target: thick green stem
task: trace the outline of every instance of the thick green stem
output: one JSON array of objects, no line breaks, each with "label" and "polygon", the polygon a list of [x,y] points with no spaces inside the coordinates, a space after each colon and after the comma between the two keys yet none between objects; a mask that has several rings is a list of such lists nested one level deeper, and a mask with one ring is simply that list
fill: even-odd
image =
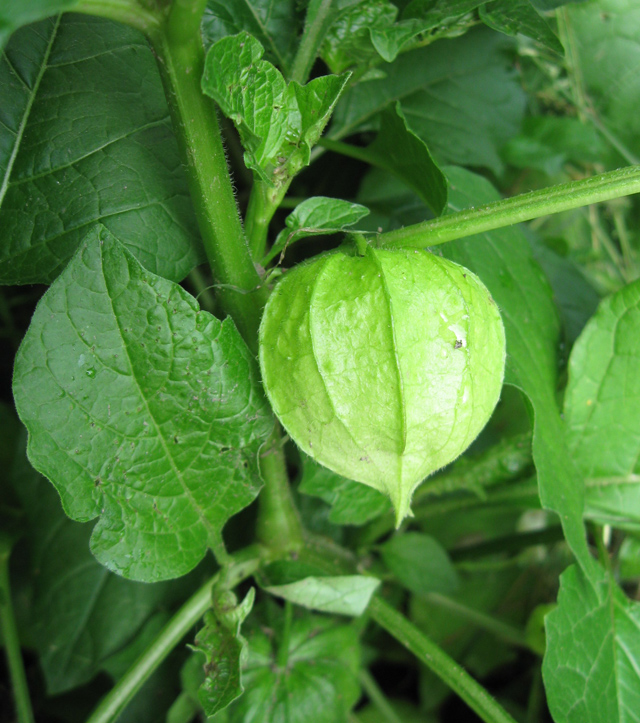
[{"label": "thick green stem", "polygon": [[135,0],[80,0],[79,4],[73,7],[73,11],[102,17],[129,25],[139,30],[148,36],[153,33],[159,31],[162,25],[163,19],[162,13],[148,9]]},{"label": "thick green stem", "polygon": [[515,723],[514,719],[497,703],[483,687],[479,684],[460,666],[406,618],[379,597],[374,597],[370,603],[369,610],[373,619],[420,660],[425,664],[468,704],[471,709],[486,723]]},{"label": "thick green stem", "polygon": [[16,712],[17,723],[34,723],[34,719],[24,667],[12,601],[8,568],[11,546],[8,541],[0,538],[0,631],[2,635],[12,688]]},{"label": "thick green stem", "polygon": [[88,719],[86,723],[113,723],[142,686],[168,655],[203,615],[211,605],[211,594],[213,585],[221,578],[230,589],[255,572],[259,564],[259,550],[255,548],[247,548],[234,556],[230,565],[202,586],[178,611],[124,676],[120,678],[112,690],[104,697]]},{"label": "thick green stem", "polygon": [[176,0],[163,31],[150,36],[157,58],[173,122],[174,129],[185,165],[188,183],[205,250],[216,282],[219,286],[217,297],[223,310],[232,317],[251,350],[257,352],[257,333],[262,309],[267,297],[246,242],[232,187],[213,101],[202,93],[200,85],[204,62],[204,51],[199,31],[200,18],[206,2],[200,1]]},{"label": "thick green stem", "polygon": [[303,545],[303,536],[302,525],[296,508],[293,502],[282,444],[280,428],[276,426],[272,434],[263,447],[260,454],[260,469],[265,485],[258,499],[259,507],[257,526],[257,539],[276,556],[301,549]]},{"label": "thick green stem", "polygon": [[378,238],[378,243],[383,246],[425,248],[540,217],[640,192],[640,166],[632,166],[595,176],[584,180],[571,182],[532,192],[443,216],[436,219],[381,234]]}]

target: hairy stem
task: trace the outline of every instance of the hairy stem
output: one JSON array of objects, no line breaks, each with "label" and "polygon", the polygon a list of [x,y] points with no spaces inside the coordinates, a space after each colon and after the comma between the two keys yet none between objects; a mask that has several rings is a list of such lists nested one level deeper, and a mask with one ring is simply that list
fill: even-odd
[{"label": "hairy stem", "polygon": [[231,563],[222,571],[208,581],[184,604],[127,672],[101,701],[88,719],[86,723],[113,723],[119,716],[138,691],[174,648],[198,621],[211,605],[211,593],[213,585],[224,576],[225,583],[232,587],[248,577],[259,567],[259,548],[247,548],[233,556]]},{"label": "hairy stem", "polygon": [[406,618],[379,597],[374,597],[370,603],[369,610],[373,619],[437,675],[486,723],[515,723],[514,719],[491,697],[489,693],[449,656]]},{"label": "hairy stem", "polygon": [[302,84],[306,83],[313,65],[330,24],[332,0],[310,0],[303,32],[293,63],[290,79]]},{"label": "hairy stem", "polygon": [[34,720],[23,662],[12,601],[9,576],[9,561],[11,546],[7,540],[0,538],[0,631],[4,645],[15,705],[17,723],[34,723]]},{"label": "hairy stem", "polygon": [[267,293],[254,266],[244,234],[231,183],[213,101],[202,93],[200,85],[204,62],[204,51],[199,31],[200,18],[206,3],[201,1],[176,0],[163,31],[150,36],[157,58],[173,122],[174,129],[185,165],[188,183],[205,250],[216,282],[220,285],[217,296],[223,310],[231,316],[251,350],[257,352],[257,334],[262,308],[266,300]]},{"label": "hairy stem", "polygon": [[640,166],[630,166],[618,170],[597,175],[590,178],[558,185],[443,216],[436,219],[381,234],[377,242],[382,246],[425,248],[540,217],[640,192]]}]

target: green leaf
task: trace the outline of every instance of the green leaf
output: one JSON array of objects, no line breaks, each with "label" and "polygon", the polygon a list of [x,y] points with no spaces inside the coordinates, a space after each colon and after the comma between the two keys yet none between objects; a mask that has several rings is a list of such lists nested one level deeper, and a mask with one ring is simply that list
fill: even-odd
[{"label": "green leaf", "polygon": [[459,587],[459,580],[455,569],[443,547],[431,536],[419,533],[407,532],[393,536],[380,549],[383,560],[387,566],[395,576],[405,587],[413,592],[423,594],[432,592],[451,593]]},{"label": "green leaf", "polygon": [[316,196],[301,202],[285,220],[285,228],[279,233],[271,249],[262,261],[263,266],[300,239],[315,235],[326,235],[342,232],[370,213],[365,206],[340,199]]},{"label": "green leaf", "polygon": [[360,655],[358,635],[354,627],[343,625],[338,626],[328,617],[307,615],[293,620],[288,641],[281,641],[285,648],[282,652],[275,647],[280,641],[274,639],[272,629],[255,626],[252,634],[247,634],[250,656],[243,672],[244,694],[231,708],[230,723],[296,723],[334,723],[347,720],[348,713],[359,697],[357,677]]},{"label": "green leaf", "polygon": [[246,641],[240,633],[240,628],[253,606],[255,595],[255,588],[251,588],[241,603],[236,605],[235,596],[227,592],[227,598],[232,596],[234,600],[214,601],[215,609],[205,614],[205,625],[196,636],[195,649],[205,655],[205,679],[198,692],[198,698],[206,715],[211,716],[224,709],[234,700],[240,696],[244,690],[241,680],[241,669],[247,658]]},{"label": "green leaf", "polygon": [[587,721],[636,721],[640,707],[640,605],[627,599],[611,579],[602,578],[597,584],[587,579],[580,569],[572,566],[562,575],[557,609],[546,617],[547,649],[543,665],[543,672],[549,706],[554,719],[563,723],[583,723]]},{"label": "green leaf", "polygon": [[602,302],[596,314],[587,325],[574,347],[570,358],[569,379],[565,397],[565,417],[571,454],[587,488],[587,514],[601,522],[640,529],[640,373],[640,281],[636,281]]},{"label": "green leaf", "polygon": [[218,0],[208,0],[202,22],[202,33],[204,42],[207,49],[217,41],[227,36],[245,32],[257,39],[264,48],[267,58],[288,77],[296,49],[301,24],[297,13],[295,0]]},{"label": "green leaf", "polygon": [[199,562],[209,545],[217,545],[224,522],[254,500],[258,491],[257,452],[273,422],[258,383],[256,365],[231,320],[220,321],[199,309],[196,301],[179,286],[146,272],[108,231],[101,227],[88,235],[75,257],[39,303],[15,364],[14,393],[17,409],[30,434],[29,455],[31,462],[56,485],[68,516],[83,521],[101,516],[92,534],[92,551],[105,566],[129,578],[150,581],[183,575]]},{"label": "green leaf", "polygon": [[61,272],[91,225],[98,221],[125,240],[129,249],[147,269],[174,280],[183,279],[202,257],[198,233],[158,73],[150,49],[140,33],[124,26],[88,16],[66,15],[61,19],[52,19],[18,30],[0,60],[0,93],[3,99],[0,115],[0,215],[0,284],[49,283]]},{"label": "green leaf", "polygon": [[380,584],[379,580],[373,577],[358,575],[332,577],[308,577],[290,584],[266,587],[267,591],[274,595],[281,597],[297,605],[322,612],[353,616],[359,616],[365,611],[373,594]]},{"label": "green leaf", "polygon": [[321,56],[332,72],[338,74],[350,69],[367,67],[379,52],[372,42],[374,31],[380,31],[379,41],[384,53],[385,47],[384,38],[394,23],[398,10],[389,0],[362,0],[339,15],[335,20],[326,34],[324,43],[321,49]]},{"label": "green leaf", "polygon": [[[543,505],[559,514],[567,542],[585,570],[593,571],[594,563],[587,548],[583,520],[584,492],[567,445],[566,433],[555,398],[557,366],[556,353],[559,325],[548,282],[532,257],[531,250],[522,231],[517,227],[508,227],[451,242],[442,248],[446,256],[477,273],[489,289],[500,309],[505,326],[507,341],[507,368],[505,381],[519,387],[531,401],[535,417],[533,443],[533,454],[537,469],[540,494]],[[456,210],[497,200],[499,195],[488,181],[467,171],[451,168],[446,171],[451,183],[450,208]]]},{"label": "green leaf", "polygon": [[597,125],[603,129],[607,137],[625,156],[629,163],[637,163],[640,156],[640,116],[637,111],[640,104],[640,75],[633,70],[640,64],[640,6],[633,0],[601,0],[577,5],[571,5],[566,10],[570,31],[572,71],[578,76],[582,90],[586,95],[585,102]]},{"label": "green leaf", "polygon": [[0,52],[4,48],[12,33],[20,27],[72,9],[81,0],[28,0],[4,0],[0,6]]},{"label": "green leaf", "polygon": [[327,468],[320,465],[304,454],[303,461],[303,474],[299,489],[304,494],[319,497],[331,506],[329,521],[337,525],[362,525],[390,511],[391,506],[387,497],[375,489],[352,481],[333,472]]},{"label": "green leaf", "polygon": [[550,49],[563,56],[565,50],[559,40],[546,21],[537,11],[530,0],[494,0],[481,6],[479,11],[482,21],[490,27],[500,32],[510,35],[522,34],[530,37]]},{"label": "green leaf", "polygon": [[[90,553],[89,542],[92,526],[75,522],[66,517],[54,488],[28,464],[24,450],[17,458],[10,474],[12,484],[21,501],[26,514],[30,555],[30,576],[33,588],[30,610],[31,637],[36,647],[49,694],[54,695],[74,688],[92,679],[115,653],[128,644],[149,617],[165,593],[166,585],[147,585],[122,579],[102,567]],[[19,446],[23,451],[26,440]]]},{"label": "green leaf", "polygon": [[[399,102],[383,110],[380,116],[380,129],[374,141],[365,149],[356,148],[354,156],[391,173],[400,179],[420,197],[430,208],[436,216],[441,214],[446,207],[448,190],[446,178],[432,157],[427,146],[408,126]],[[340,153],[340,146],[334,149]],[[328,149],[333,149],[331,144]]]},{"label": "green leaf", "polygon": [[217,41],[208,52],[202,82],[203,91],[217,102],[224,114],[233,120],[239,132],[245,152],[245,163],[266,183],[277,188],[285,186],[295,174],[309,163],[311,149],[319,138],[347,81],[349,76],[321,76],[302,86],[294,81],[287,84],[281,73],[269,62],[261,59],[265,50],[256,39],[245,32]]},{"label": "green leaf", "polygon": [[361,130],[370,130],[377,115],[392,102],[399,101],[408,125],[427,145],[438,161],[483,166],[499,171],[503,165],[498,152],[501,145],[518,132],[524,109],[524,94],[516,80],[510,62],[503,53],[504,37],[487,30],[479,29],[453,40],[442,40],[430,46],[403,54],[393,63],[385,67],[386,77],[356,85],[345,92],[337,106],[328,137],[339,140]]}]

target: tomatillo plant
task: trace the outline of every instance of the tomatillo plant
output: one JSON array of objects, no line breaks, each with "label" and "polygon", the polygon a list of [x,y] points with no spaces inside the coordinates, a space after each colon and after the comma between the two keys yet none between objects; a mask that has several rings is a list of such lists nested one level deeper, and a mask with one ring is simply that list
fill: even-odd
[{"label": "tomatillo plant", "polygon": [[19,720],[268,723],[466,720],[468,708],[487,723],[633,719],[640,690],[639,544],[640,372],[639,190],[640,87],[628,73],[640,43],[640,15],[626,0],[308,0],[29,0],[0,6],[0,176],[0,358],[12,383],[0,406],[0,627],[8,677],[2,702]]}]

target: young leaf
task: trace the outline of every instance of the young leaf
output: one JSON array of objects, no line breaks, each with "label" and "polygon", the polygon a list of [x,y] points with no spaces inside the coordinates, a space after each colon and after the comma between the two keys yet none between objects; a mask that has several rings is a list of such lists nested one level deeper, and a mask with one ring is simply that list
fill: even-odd
[{"label": "young leaf", "polygon": [[390,511],[391,506],[388,498],[377,490],[345,478],[320,465],[304,454],[303,461],[303,474],[299,489],[304,494],[315,496],[322,499],[331,506],[329,521],[337,525],[362,525]]},{"label": "young leaf", "polygon": [[265,265],[292,244],[303,238],[315,235],[324,235],[338,233],[348,228],[370,213],[365,206],[340,199],[318,196],[309,198],[299,204],[288,216],[285,221],[286,227],[278,235],[272,247],[261,263]]},{"label": "young leaf", "polygon": [[373,577],[358,575],[349,575],[334,577],[308,577],[288,584],[266,587],[267,591],[274,595],[281,597],[297,605],[322,612],[353,616],[359,616],[365,611],[373,594],[381,582]]},{"label": "young leaf", "polygon": [[31,462],[56,485],[68,516],[82,521],[101,516],[92,534],[92,551],[107,568],[134,579],[151,581],[184,575],[200,561],[209,545],[216,545],[225,522],[252,501],[258,493],[257,452],[273,422],[258,383],[254,361],[230,319],[221,322],[199,309],[196,301],[179,286],[148,273],[104,227],[89,233],[73,260],[41,300],[18,355],[14,380],[14,394],[18,411],[30,434],[29,455]]},{"label": "young leaf", "polygon": [[364,129],[369,130],[375,117],[391,102],[398,101],[410,128],[426,143],[438,161],[484,166],[498,171],[503,165],[498,152],[500,146],[518,131],[523,114],[525,97],[503,52],[504,38],[490,31],[480,29],[453,40],[443,40],[433,45],[406,53],[385,68],[386,77],[353,86],[342,95],[327,137],[338,140]]},{"label": "young leaf", "polygon": [[125,239],[129,249],[147,269],[174,280],[183,279],[202,257],[197,229],[155,62],[143,35],[124,26],[83,15],[67,15],[18,30],[0,60],[0,93],[3,99],[0,143],[0,283],[49,283],[61,272],[92,223],[100,221],[115,234]]},{"label": "young leaf", "polygon": [[206,49],[224,37],[245,32],[257,39],[264,48],[267,58],[279,68],[285,76],[289,76],[290,67],[297,47],[300,22],[297,16],[295,0],[255,0],[209,0],[202,21],[202,34]]},{"label": "young leaf", "polygon": [[604,523],[640,529],[640,370],[640,281],[636,281],[602,302],[596,314],[587,325],[574,347],[570,358],[569,381],[565,397],[565,416],[571,455],[586,484],[587,496],[587,514]]},{"label": "young leaf", "polygon": [[241,680],[241,670],[247,658],[246,641],[240,633],[240,627],[252,609],[255,596],[255,588],[251,588],[242,602],[237,606],[234,601],[214,601],[214,610],[207,613],[204,619],[205,625],[196,636],[195,649],[204,654],[206,659],[205,668],[205,679],[198,692],[198,697],[206,715],[211,716],[224,709],[234,700],[240,696],[244,690]]},{"label": "young leaf", "polygon": [[89,550],[90,525],[82,525],[67,518],[51,485],[30,466],[25,453],[26,434],[10,474],[11,482],[21,501],[26,514],[33,586],[29,618],[32,639],[37,651],[49,694],[55,695],[83,684],[92,679],[104,666],[107,660],[129,642],[162,599],[166,589],[165,585],[147,585],[123,579],[109,572],[94,559]]},{"label": "young leaf", "polygon": [[288,640],[281,640],[282,650],[277,649],[278,641],[269,628],[254,628],[253,634],[247,634],[249,645],[249,657],[243,673],[244,695],[230,708],[229,723],[242,723],[250,719],[254,723],[309,723],[311,714],[314,723],[333,723],[346,720],[349,712],[359,697],[359,687],[356,676],[359,666],[360,652],[357,632],[354,627],[343,625],[337,626],[329,617],[307,616],[293,619]]},{"label": "young leaf", "polygon": [[282,75],[270,62],[261,59],[265,51],[256,39],[246,33],[240,33],[217,42],[208,52],[202,82],[203,91],[217,102],[224,114],[233,120],[240,134],[245,152],[245,163],[263,181],[276,189],[286,186],[293,176],[309,163],[311,149],[319,138],[347,81],[349,76],[321,76],[302,86],[294,81],[287,84]]},{"label": "young leaf", "polygon": [[602,721],[635,721],[640,707],[640,673],[638,667],[638,651],[640,647],[640,604],[628,600],[612,579],[604,576],[596,584],[574,565],[562,574],[557,609],[546,617],[547,649],[543,665],[543,672],[549,705],[554,720],[569,723],[582,723],[587,720]]},{"label": "young leaf", "polygon": [[446,552],[442,547],[433,537],[419,533],[407,532],[393,537],[381,547],[382,558],[389,569],[406,588],[416,593],[428,593],[432,592],[451,593],[459,587],[459,580],[455,569]]},{"label": "young leaf", "polygon": [[479,12],[483,22],[497,31],[510,35],[523,34],[528,36],[550,49],[562,55],[564,54],[564,48],[546,21],[533,6],[531,0],[494,0],[481,6]]}]

